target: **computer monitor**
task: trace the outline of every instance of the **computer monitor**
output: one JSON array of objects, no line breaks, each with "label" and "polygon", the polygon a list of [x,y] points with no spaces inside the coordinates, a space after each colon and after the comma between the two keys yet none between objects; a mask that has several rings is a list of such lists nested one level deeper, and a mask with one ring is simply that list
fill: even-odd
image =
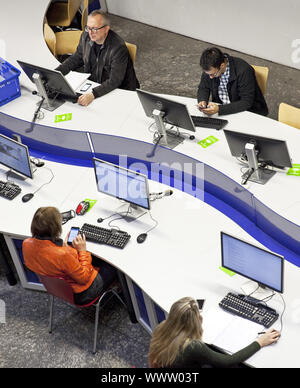
[{"label": "computer monitor", "polygon": [[78,97],[74,90],[63,75],[59,71],[47,69],[39,66],[23,62],[18,60],[17,61],[24,71],[30,80],[35,83],[39,93],[45,100],[43,106],[43,108],[53,111],[54,110],[65,102],[64,98],[69,99],[76,101]]},{"label": "computer monitor", "polygon": [[134,208],[141,208],[150,210],[150,202],[149,195],[148,180],[146,176],[138,172],[133,171],[108,162],[93,157],[94,168],[97,186],[98,191],[121,200],[123,200],[130,204]]},{"label": "computer monitor", "polygon": [[32,179],[33,175],[27,146],[21,143],[11,139],[1,134],[0,135],[0,164],[5,166],[21,175]]},{"label": "computer monitor", "polygon": [[249,168],[254,170],[252,175],[249,180],[259,183],[265,184],[276,172],[265,168],[267,166],[271,166],[281,168],[288,167],[292,167],[292,163],[287,146],[286,141],[244,133],[224,129],[225,136],[232,156],[241,157],[248,162]]},{"label": "computer monitor", "polygon": [[283,294],[284,269],[284,258],[276,254],[263,249],[223,232],[221,232],[221,243],[222,263],[222,267],[230,270],[258,283],[260,286],[268,288]]},{"label": "computer monitor", "polygon": [[154,118],[159,132],[163,137],[159,144],[172,148],[181,143],[184,139],[179,132],[172,131],[165,129],[165,124],[169,124],[178,127],[194,132],[195,132],[195,127],[189,113],[186,105],[142,90],[137,89],[137,94],[145,112],[146,116]]}]

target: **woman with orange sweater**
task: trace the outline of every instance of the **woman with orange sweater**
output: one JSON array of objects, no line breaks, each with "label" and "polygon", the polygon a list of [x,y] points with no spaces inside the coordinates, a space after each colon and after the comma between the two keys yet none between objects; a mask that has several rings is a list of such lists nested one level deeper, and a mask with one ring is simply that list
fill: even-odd
[{"label": "woman with orange sweater", "polygon": [[62,231],[62,221],[60,212],[54,207],[43,207],[38,209],[34,215],[31,226],[32,237],[23,241],[23,254],[25,263],[28,268],[38,274],[53,277],[62,277],[70,284],[73,290],[75,303],[79,305],[87,304],[98,296],[104,288],[112,282],[116,276],[116,269],[98,258],[92,258],[91,253],[86,250],[86,243],[85,236],[78,234],[72,243],[72,247],[67,244],[68,235],[64,241],[60,239]]}]

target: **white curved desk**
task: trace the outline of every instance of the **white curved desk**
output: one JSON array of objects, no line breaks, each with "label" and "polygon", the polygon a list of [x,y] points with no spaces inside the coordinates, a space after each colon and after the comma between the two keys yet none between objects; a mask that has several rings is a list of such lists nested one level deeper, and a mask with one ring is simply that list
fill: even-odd
[{"label": "white curved desk", "polygon": [[[159,225],[148,237],[144,244],[138,245],[135,240],[136,236],[153,224],[148,215],[131,225],[118,220],[118,225],[132,234],[132,239],[124,251],[89,243],[89,248],[93,253],[102,257],[118,268],[144,290],[148,306],[152,300],[167,312],[174,301],[185,295],[207,299],[204,313],[217,304],[229,290],[238,291],[244,280],[237,275],[232,279],[218,269],[220,260],[219,234],[222,230],[251,242],[256,241],[231,220],[210,206],[175,189],[174,195],[155,202],[152,211],[153,217],[159,220]],[[0,231],[9,238],[16,237],[20,238],[30,235],[29,224],[35,210],[40,206],[55,205],[62,211],[72,209],[85,197],[99,199],[94,208],[81,219],[77,217],[64,227],[64,234],[72,225],[85,222],[95,223],[97,218],[115,210],[118,205],[116,201],[100,195],[96,191],[93,171],[89,168],[63,165],[46,161],[46,165],[55,171],[55,178],[47,190],[43,190],[27,204],[22,204],[20,196],[10,203],[0,199],[2,214],[0,224]],[[136,94],[128,91],[116,90],[95,101],[87,109],[76,104],[67,103],[53,112],[46,112],[41,124],[54,126],[54,115],[72,112],[72,120],[59,124],[60,128],[111,134],[152,143],[152,135],[147,129],[152,121],[145,116]],[[297,351],[300,345],[299,324],[295,316],[298,294],[297,286],[300,280],[300,271],[292,264],[286,262],[286,294],[287,310],[284,316],[284,331],[279,343],[273,347],[265,348],[249,360],[250,365],[268,367],[299,366]],[[0,37],[5,39],[7,46],[7,60],[15,65],[15,59],[19,59],[54,69],[58,63],[51,55],[43,39],[42,28],[42,18],[49,1],[40,0],[38,5],[32,0],[24,3],[25,11],[32,16],[32,22],[26,34],[29,38],[20,51],[18,45],[18,37],[9,33],[8,17],[0,16],[1,28],[6,33]],[[175,149],[221,171],[235,181],[240,182],[240,167],[230,155],[223,133],[207,129],[197,129],[196,138],[193,142],[187,140]],[[248,188],[255,196],[277,213],[300,225],[299,212],[291,210],[299,206],[300,180],[295,177],[289,177],[284,173],[279,173],[265,186],[249,183]],[[237,115],[228,116],[229,123],[228,128],[287,140],[291,155],[295,163],[300,162],[299,131],[264,117],[245,112]],[[27,121],[31,120],[38,97],[30,95],[35,87],[22,76],[20,82],[27,87],[22,89],[22,96],[2,107],[1,112]],[[48,178],[46,169],[37,170],[35,178],[32,182],[26,181],[19,183],[24,192],[32,191]],[[196,142],[212,134],[220,141],[204,150]],[[188,104],[191,114],[196,114],[195,100],[181,97],[173,97]],[[161,185],[151,181],[150,191],[161,191]],[[280,299],[273,299],[274,306],[281,313],[282,307]],[[26,20],[25,14],[19,9],[22,20]],[[13,6],[8,5],[8,12],[12,14]],[[281,198],[288,198],[285,203]],[[184,230],[184,241],[181,236]]]}]

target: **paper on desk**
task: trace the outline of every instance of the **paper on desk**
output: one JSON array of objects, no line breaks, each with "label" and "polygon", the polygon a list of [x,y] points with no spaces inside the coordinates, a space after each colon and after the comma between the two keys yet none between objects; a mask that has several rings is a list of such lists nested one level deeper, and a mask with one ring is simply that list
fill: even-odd
[{"label": "paper on desk", "polygon": [[212,309],[203,317],[204,341],[210,344],[212,344],[230,353],[234,353],[242,349],[250,344],[258,337],[258,333],[265,330],[263,326],[240,317],[232,315],[220,309]]},{"label": "paper on desk", "polygon": [[90,75],[90,73],[82,73],[74,71],[70,71],[65,77],[70,85],[73,89],[75,91],[87,80]]}]

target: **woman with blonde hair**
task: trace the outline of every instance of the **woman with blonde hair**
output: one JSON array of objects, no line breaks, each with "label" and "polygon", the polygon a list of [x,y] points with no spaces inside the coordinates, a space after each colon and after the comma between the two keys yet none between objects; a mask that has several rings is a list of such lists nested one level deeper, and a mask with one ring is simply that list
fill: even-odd
[{"label": "woman with blonde hair", "polygon": [[279,332],[272,329],[259,337],[253,343],[236,353],[231,355],[218,353],[210,349],[202,340],[203,331],[202,326],[202,317],[199,310],[197,302],[194,298],[188,297],[184,297],[173,304],[166,320],[160,323],[155,329],[150,343],[149,360],[150,367],[157,367],[188,368],[208,366],[224,368],[234,366],[246,360],[262,348],[277,341],[279,337]]}]

